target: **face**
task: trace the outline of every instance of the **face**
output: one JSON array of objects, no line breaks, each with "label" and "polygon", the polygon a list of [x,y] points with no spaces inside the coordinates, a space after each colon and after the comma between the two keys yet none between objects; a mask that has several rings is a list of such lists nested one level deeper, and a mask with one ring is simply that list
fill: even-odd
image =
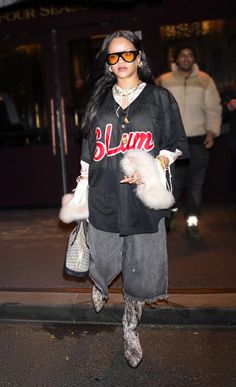
[{"label": "face", "polygon": [[[134,60],[135,61],[129,62],[125,61],[122,57],[119,57],[118,61],[115,65],[110,65],[111,67],[112,72],[117,76],[115,77],[122,79],[132,77],[138,77],[137,73],[138,65],[139,61],[140,63],[140,54],[138,54]],[[124,38],[120,37],[121,38],[114,38],[111,42],[108,48],[108,53],[124,52],[131,51],[136,51],[136,49],[134,45],[128,40]]]},{"label": "face", "polygon": [[192,50],[187,48],[182,50],[181,50],[177,58],[176,62],[179,67],[182,71],[191,71],[193,65],[195,60],[194,57]]}]

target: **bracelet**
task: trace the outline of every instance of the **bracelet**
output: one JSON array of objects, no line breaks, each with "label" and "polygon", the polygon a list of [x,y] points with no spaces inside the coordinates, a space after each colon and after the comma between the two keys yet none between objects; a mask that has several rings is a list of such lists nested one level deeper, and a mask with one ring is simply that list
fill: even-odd
[{"label": "bracelet", "polygon": [[79,175],[76,179],[77,184],[80,180],[84,179],[87,179],[87,176],[81,175]]},{"label": "bracelet", "polygon": [[156,160],[158,160],[160,164],[163,169],[163,170],[167,170],[168,168],[166,166],[164,161],[163,160],[162,156],[158,155],[156,158]]}]

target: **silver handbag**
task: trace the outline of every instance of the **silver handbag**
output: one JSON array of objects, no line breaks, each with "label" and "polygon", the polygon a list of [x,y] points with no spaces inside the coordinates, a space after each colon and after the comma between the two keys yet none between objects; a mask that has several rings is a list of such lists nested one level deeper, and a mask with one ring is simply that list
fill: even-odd
[{"label": "silver handbag", "polygon": [[81,220],[73,230],[70,234],[69,237],[66,251],[66,255],[64,268],[64,272],[67,274],[79,277],[84,277],[88,275],[90,255],[86,237],[87,235],[87,223],[85,220]]}]

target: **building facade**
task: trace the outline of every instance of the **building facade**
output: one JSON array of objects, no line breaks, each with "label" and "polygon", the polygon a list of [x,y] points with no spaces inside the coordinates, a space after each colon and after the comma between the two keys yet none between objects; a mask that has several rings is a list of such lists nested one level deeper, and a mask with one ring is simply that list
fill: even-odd
[{"label": "building facade", "polygon": [[[219,88],[236,78],[235,57],[235,21],[228,6],[222,6],[221,1],[198,1],[205,7],[195,7],[191,2],[164,0],[156,3],[150,2],[137,2],[125,3],[111,7],[105,6],[100,7],[81,5],[79,1],[49,1],[42,5],[34,6],[32,2],[0,9],[0,151],[1,173],[0,208],[46,206],[59,205],[62,194],[73,189],[79,169],[81,141],[80,130],[81,117],[86,103],[86,75],[106,34],[119,29],[130,29],[137,32],[143,41],[144,47],[155,76],[168,69],[172,58],[173,49],[179,40],[190,39],[198,49],[202,69],[210,73],[214,78]],[[215,198],[221,200],[227,199],[227,190],[221,193],[222,186],[217,186],[213,175],[209,181],[206,191],[206,198],[215,193]],[[218,166],[220,152],[228,147],[223,135],[214,149],[212,171]]]}]

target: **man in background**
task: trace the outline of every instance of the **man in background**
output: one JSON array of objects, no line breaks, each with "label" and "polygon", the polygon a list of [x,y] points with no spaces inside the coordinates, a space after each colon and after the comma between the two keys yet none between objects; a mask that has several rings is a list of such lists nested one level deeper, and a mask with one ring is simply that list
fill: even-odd
[{"label": "man in background", "polygon": [[176,212],[179,206],[180,198],[185,190],[186,207],[185,209],[187,232],[190,238],[201,239],[201,234],[199,228],[199,216],[201,211],[202,197],[202,190],[206,175],[209,159],[209,150],[213,147],[215,139],[220,133],[222,108],[220,97],[215,84],[212,78],[207,73],[200,71],[196,61],[196,56],[194,48],[187,44],[177,47],[175,54],[175,60],[171,67],[171,71],[160,76],[155,80],[156,84],[164,87],[171,91],[176,99],[179,106],[181,115],[188,140],[190,157],[188,160],[181,160],[176,163],[174,181],[174,195],[176,202],[175,207],[172,211],[172,218],[170,224],[170,229],[174,227]]}]

